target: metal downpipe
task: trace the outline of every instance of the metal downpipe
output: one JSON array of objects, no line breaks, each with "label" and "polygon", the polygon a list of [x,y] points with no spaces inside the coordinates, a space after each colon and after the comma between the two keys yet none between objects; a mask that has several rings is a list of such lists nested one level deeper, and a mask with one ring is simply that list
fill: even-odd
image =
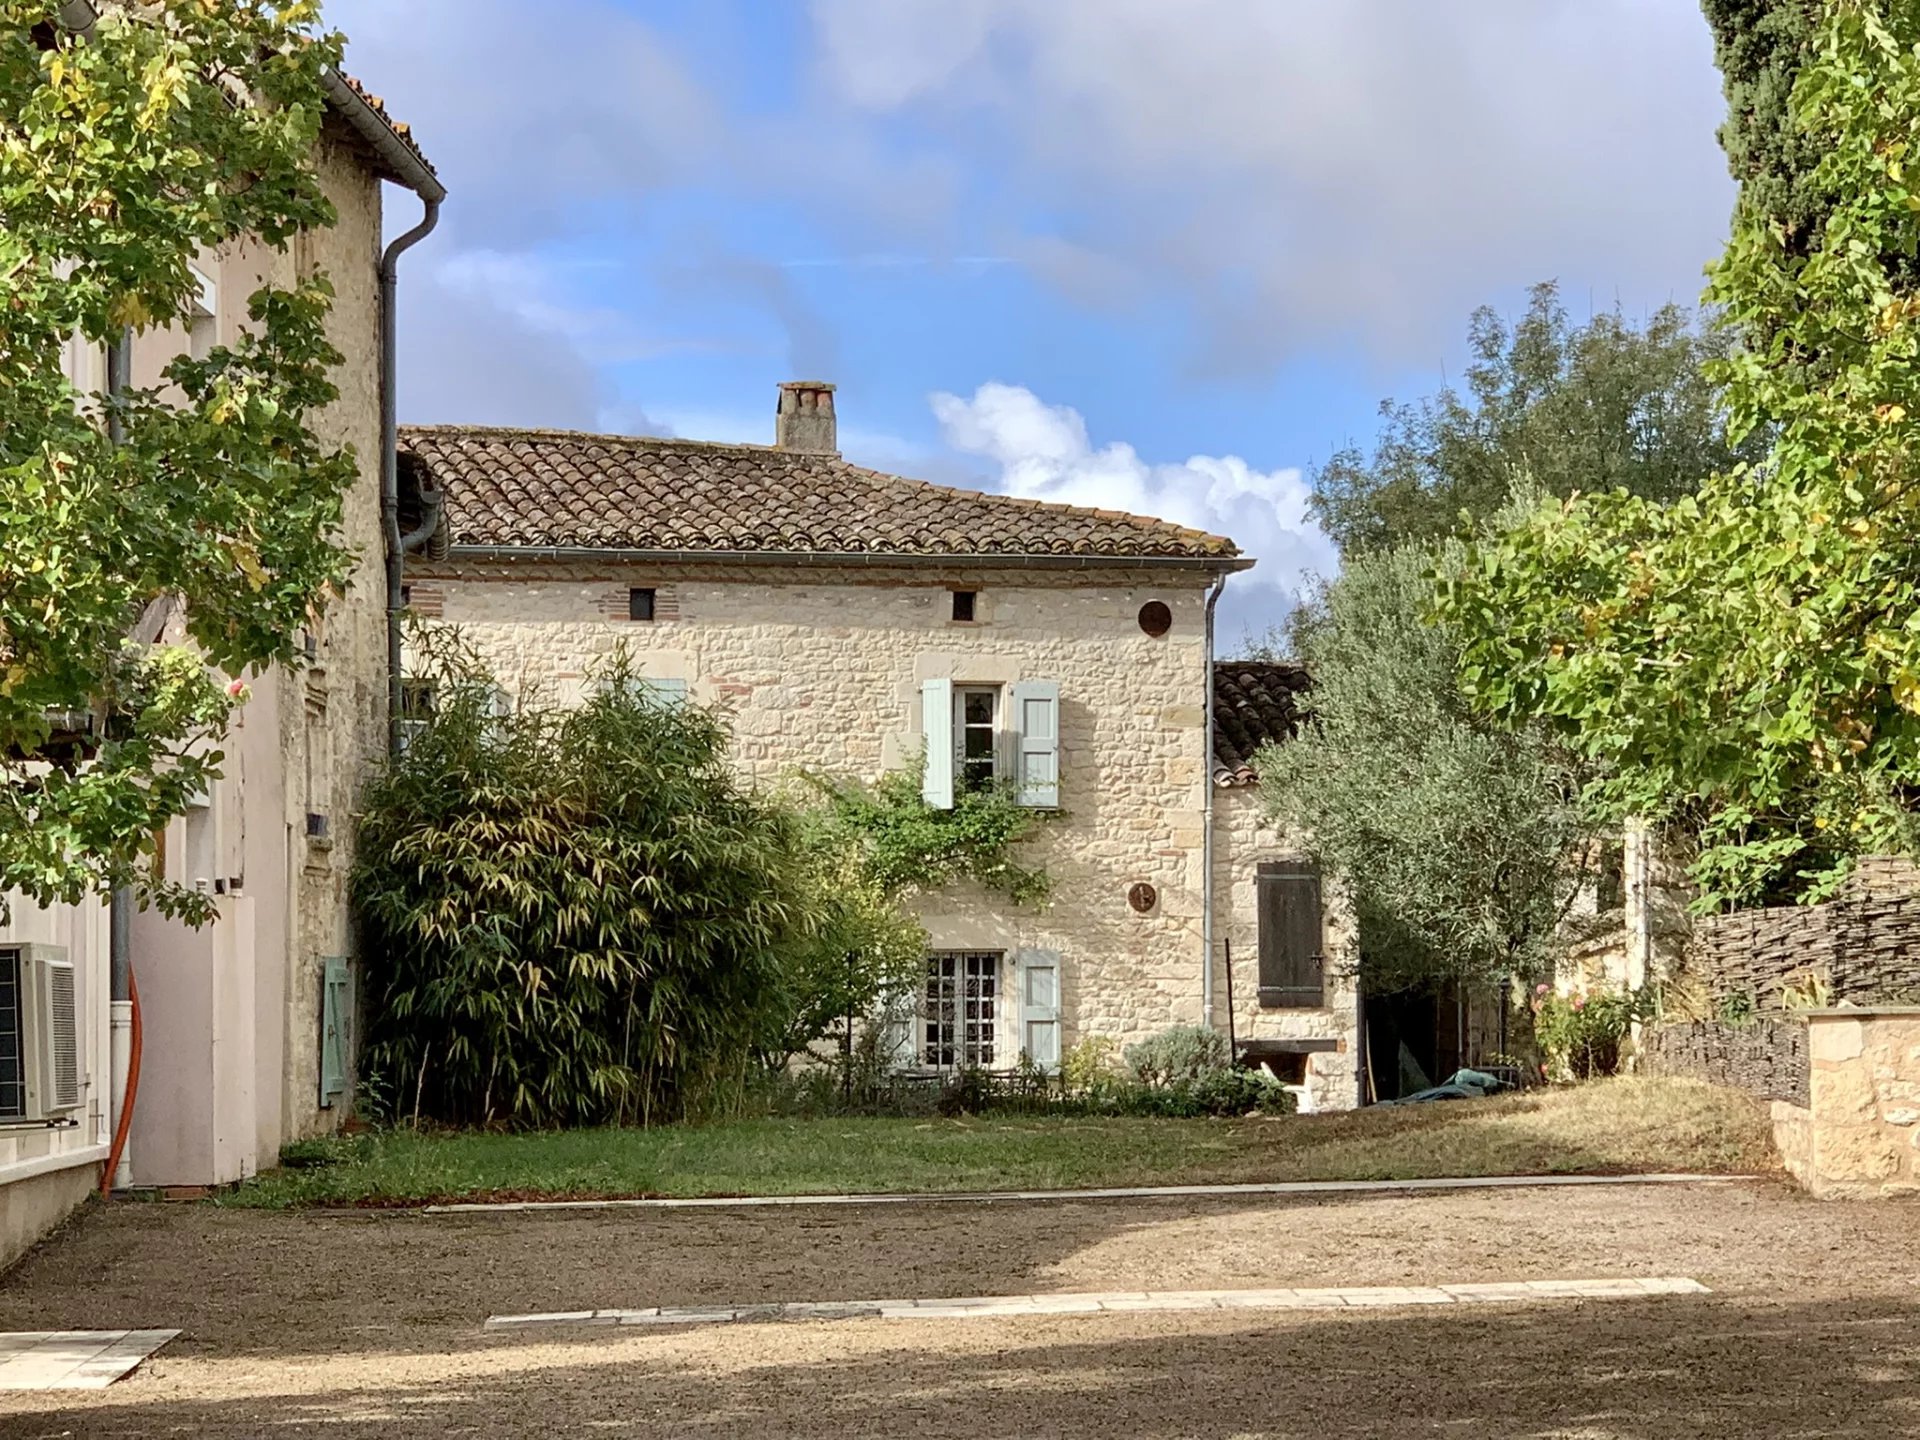
[{"label": "metal downpipe", "polygon": [[422,223],[395,239],[384,251],[380,264],[381,328],[381,514],[386,567],[386,629],[389,715],[387,724],[389,752],[397,750],[402,703],[402,636],[401,623],[405,552],[399,521],[397,434],[397,275],[400,256],[427,237],[437,227],[441,201],[436,198],[425,199]]},{"label": "metal downpipe", "polygon": [[1215,716],[1215,611],[1228,577],[1223,574],[1209,587],[1205,603],[1204,645],[1205,649],[1205,674],[1202,781],[1204,788],[1202,854],[1203,873],[1202,882],[1203,969],[1202,978],[1202,1023],[1207,1030],[1215,1029],[1214,969],[1215,853],[1215,792],[1213,747]]}]

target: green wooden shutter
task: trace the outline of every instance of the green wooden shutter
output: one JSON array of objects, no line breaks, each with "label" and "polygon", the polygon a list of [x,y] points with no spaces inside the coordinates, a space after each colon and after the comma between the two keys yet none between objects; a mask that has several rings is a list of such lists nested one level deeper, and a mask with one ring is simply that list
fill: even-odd
[{"label": "green wooden shutter", "polygon": [[925,759],[923,779],[923,797],[927,804],[937,809],[952,809],[954,804],[954,786],[953,682],[949,679],[929,679],[922,683],[922,722],[925,739]]},{"label": "green wooden shutter", "polygon": [[320,1106],[330,1109],[349,1092],[351,1023],[353,1013],[350,969],[345,958],[329,957],[324,961],[322,1020],[320,1055]]},{"label": "green wooden shutter", "polygon": [[1323,945],[1321,879],[1316,867],[1303,861],[1262,862],[1257,871],[1259,966],[1258,1002],[1263,1008],[1318,1008],[1324,1004]]},{"label": "green wooden shutter", "polygon": [[1019,1012],[1022,1049],[1029,1061],[1051,1072],[1057,1070],[1061,1060],[1060,1013],[1060,958],[1057,951],[1032,949],[1021,952],[1019,975]]},{"label": "green wooden shutter", "polygon": [[1013,728],[1015,736],[1017,796],[1020,804],[1037,808],[1056,808],[1060,802],[1060,686],[1056,681],[1035,680],[1020,682],[1012,687]]}]

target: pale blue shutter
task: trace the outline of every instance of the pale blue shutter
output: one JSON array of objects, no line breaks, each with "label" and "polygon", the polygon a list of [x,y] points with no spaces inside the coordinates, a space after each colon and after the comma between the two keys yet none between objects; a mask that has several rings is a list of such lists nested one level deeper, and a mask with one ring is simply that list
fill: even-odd
[{"label": "pale blue shutter", "polygon": [[925,738],[925,762],[923,780],[923,798],[928,805],[940,809],[952,809],[954,801],[953,682],[949,679],[929,679],[922,683],[922,719]]},{"label": "pale blue shutter", "polygon": [[1060,956],[1051,950],[1032,949],[1021,952],[1019,967],[1019,1007],[1022,1050],[1029,1061],[1049,1071],[1058,1070],[1061,1057],[1060,1014]]},{"label": "pale blue shutter", "polygon": [[351,978],[347,960],[340,958],[327,958],[324,963],[322,1016],[320,1102],[322,1108],[331,1108],[347,1093],[350,1061],[350,1031],[352,1016]]},{"label": "pale blue shutter", "polygon": [[654,678],[643,681],[646,697],[662,708],[682,708],[689,702],[689,686],[687,680],[672,678]]},{"label": "pale blue shutter", "polygon": [[[629,675],[620,684],[622,694],[631,699],[664,709],[680,708],[689,702],[689,681],[677,678],[663,678]],[[596,688],[601,693],[612,693],[617,682],[609,677],[600,679]]]},{"label": "pale blue shutter", "polygon": [[1017,794],[1020,804],[1038,808],[1056,808],[1060,802],[1060,686],[1056,681],[1033,680],[1020,682],[1012,687],[1013,730],[1015,738]]}]

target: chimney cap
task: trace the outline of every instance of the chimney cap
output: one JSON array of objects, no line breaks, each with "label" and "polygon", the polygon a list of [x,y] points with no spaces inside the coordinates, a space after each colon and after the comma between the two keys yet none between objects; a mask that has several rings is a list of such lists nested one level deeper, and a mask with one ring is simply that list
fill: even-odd
[{"label": "chimney cap", "polygon": [[796,380],[780,383],[778,395],[775,444],[777,448],[807,454],[838,455],[834,392],[836,387],[830,381]]}]

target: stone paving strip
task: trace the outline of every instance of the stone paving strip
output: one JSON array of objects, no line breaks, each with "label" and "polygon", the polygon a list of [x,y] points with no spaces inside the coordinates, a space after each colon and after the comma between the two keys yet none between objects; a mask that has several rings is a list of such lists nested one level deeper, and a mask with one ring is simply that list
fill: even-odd
[{"label": "stone paving strip", "polygon": [[414,1213],[433,1214],[626,1209],[675,1209],[944,1204],[1001,1201],[1069,1201],[1236,1196],[1373,1194],[1519,1188],[1677,1185],[1723,1185],[1760,1182],[1771,1176],[1674,1173],[1645,1174],[1514,1176],[1373,1181],[1283,1182],[1062,1190],[750,1196],[668,1197],[444,1203],[421,1206]]},{"label": "stone paving strip", "polygon": [[129,1373],[144,1360],[181,1333],[178,1329],[102,1331],[0,1333],[0,1390],[31,1391],[74,1389],[103,1389]]},{"label": "stone paving strip", "polygon": [[589,1310],[492,1316],[484,1324],[488,1332],[555,1326],[707,1325],[746,1321],[816,1321],[862,1319],[960,1319],[1155,1311],[1298,1310],[1530,1303],[1709,1294],[1708,1288],[1690,1277],[1659,1277],[1457,1284],[1426,1286],[1105,1292],[863,1301],[795,1302],[735,1306]]}]

